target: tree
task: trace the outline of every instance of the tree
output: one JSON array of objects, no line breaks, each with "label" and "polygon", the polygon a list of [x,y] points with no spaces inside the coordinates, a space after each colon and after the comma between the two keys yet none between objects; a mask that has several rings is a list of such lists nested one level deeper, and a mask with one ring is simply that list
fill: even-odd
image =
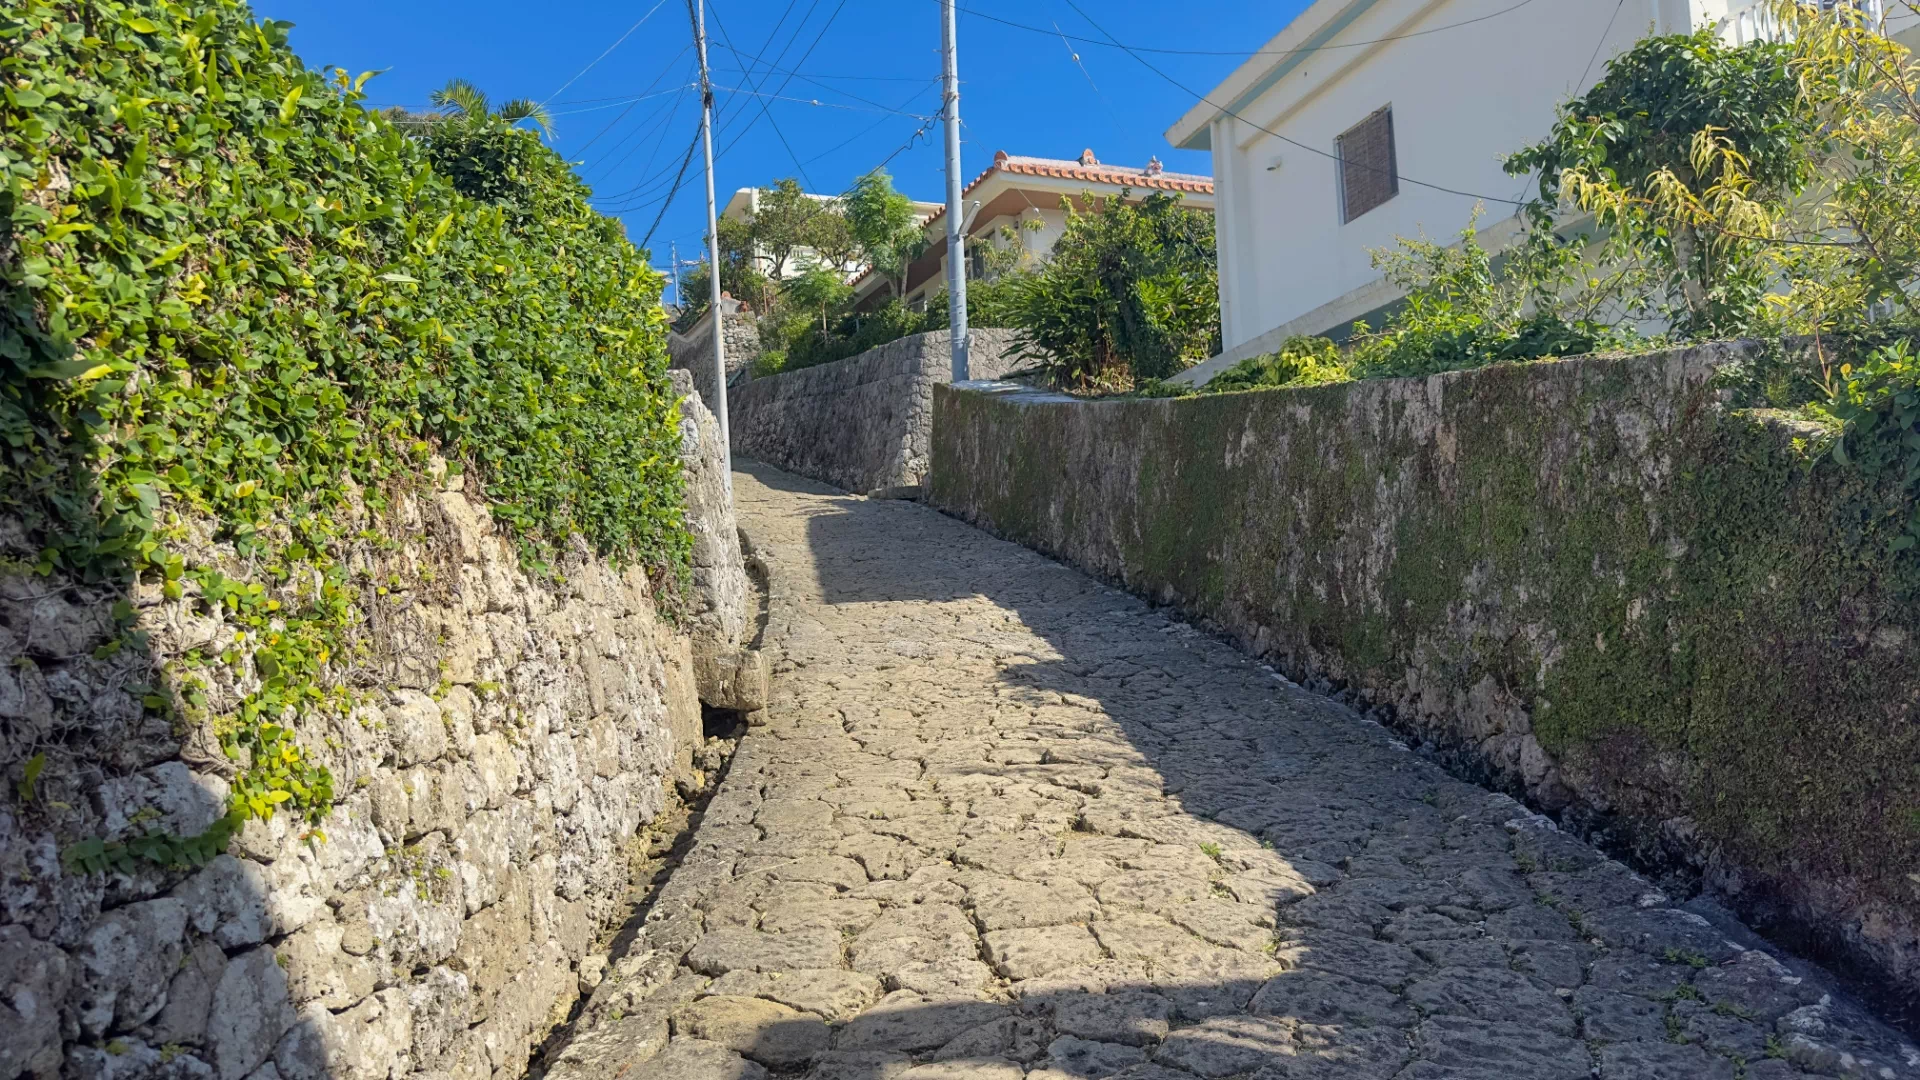
[{"label": "tree", "polygon": [[890,175],[882,170],[875,170],[859,178],[845,201],[845,217],[853,238],[858,242],[864,259],[886,281],[893,296],[903,297],[909,265],[926,251],[928,244],[911,200],[894,189]]},{"label": "tree", "polygon": [[[1011,314],[1034,359],[1040,361],[1058,385],[1120,389],[1136,381],[1169,376],[1218,350],[1220,333],[1213,223],[1208,215],[1182,207],[1175,198],[1159,192],[1138,203],[1127,202],[1125,191],[1084,212],[1063,198],[1068,221],[1051,260],[1030,275],[1018,276]],[[1094,206],[1091,194],[1082,199]]]},{"label": "tree", "polygon": [[817,265],[786,281],[783,290],[783,297],[804,308],[811,314],[818,313],[820,334],[824,335],[830,332],[830,318],[851,299],[853,291],[838,270]]},{"label": "tree", "polygon": [[1725,204],[1737,187],[1742,205],[1784,208],[1805,189],[1812,175],[1809,147],[1818,120],[1800,99],[1800,83],[1791,67],[1792,46],[1765,41],[1729,46],[1709,29],[1697,33],[1646,38],[1610,62],[1603,79],[1584,95],[1564,105],[1548,138],[1509,157],[1505,167],[1514,176],[1539,171],[1538,196],[1528,207],[1535,243],[1551,243],[1555,214],[1564,208],[1590,212],[1606,237],[1601,259],[1638,267],[1635,283],[1649,291],[1645,305],[1687,337],[1723,336],[1747,331],[1769,282],[1764,241],[1696,213],[1714,198]]},{"label": "tree", "polygon": [[807,223],[804,242],[815,253],[817,265],[830,269],[844,276],[860,264],[862,251],[860,242],[854,235],[847,218],[844,204],[839,200],[833,200],[821,206],[818,211]]},{"label": "tree", "polygon": [[453,122],[474,126],[490,121],[500,121],[511,127],[527,120],[549,139],[553,133],[552,117],[543,106],[528,99],[512,99],[493,111],[489,98],[470,81],[456,78],[430,94],[430,102],[436,107],[439,123]]},{"label": "tree", "polygon": [[795,248],[809,245],[811,222],[821,211],[818,201],[808,196],[794,178],[783,178],[770,187],[761,189],[751,225],[751,237],[767,262],[766,274],[777,281],[783,278],[790,258]]}]

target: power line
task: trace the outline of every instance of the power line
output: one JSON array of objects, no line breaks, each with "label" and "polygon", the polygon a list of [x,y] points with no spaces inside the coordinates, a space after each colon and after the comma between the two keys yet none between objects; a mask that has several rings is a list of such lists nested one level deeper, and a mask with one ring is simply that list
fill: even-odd
[{"label": "power line", "polygon": [[[827,85],[801,72],[785,70],[766,64],[768,71],[795,77],[829,91],[878,108],[886,108],[878,103],[851,92]],[[723,44],[723,47],[748,60],[762,64],[766,63],[761,57],[748,54],[741,50],[733,48],[730,44]]]},{"label": "power line", "polygon": [[1586,84],[1586,80],[1604,45],[1618,16],[1624,5],[1625,0],[1618,0],[1614,9],[1602,33],[1574,91],[1577,94]]},{"label": "power line", "polygon": [[699,145],[699,135],[690,143],[681,164],[673,187],[668,193],[660,210],[639,246],[643,249],[647,248],[652,236],[670,207],[674,196],[680,188],[694,151]]},{"label": "power line", "polygon": [[660,149],[663,145],[684,96],[676,98],[670,110],[657,124],[643,132],[634,141],[632,148],[609,166],[606,172],[615,173],[644,145],[649,134],[658,133],[648,158],[641,169],[642,174],[650,169],[657,158]]},{"label": "power line", "polygon": [[[623,120],[639,104],[636,100],[629,103],[628,108],[607,124],[575,153],[583,154]],[[692,46],[685,47],[668,60],[654,80],[642,92],[643,94],[652,90],[667,73]]]},{"label": "power line", "polygon": [[[776,55],[776,62],[783,59],[798,41],[799,35],[818,9],[820,0],[810,0],[809,6],[801,16]],[[763,53],[771,48],[772,44],[796,6],[797,0],[788,0],[788,4],[760,47]],[[747,71],[744,78],[756,88],[765,84],[765,74],[756,80],[752,71]]]},{"label": "power line", "polygon": [[[887,122],[889,118],[885,117],[838,144],[808,159],[809,163],[834,153],[870,133]],[[912,116],[917,115],[901,111],[900,115]],[[937,76],[927,82],[935,82],[940,80]],[[903,106],[912,102],[911,98],[906,102],[902,102]],[[930,117],[920,117],[924,121]]]},{"label": "power line", "polygon": [[[1107,41],[1066,34],[1070,39],[1090,44],[1121,49],[1130,53],[1139,52],[1173,55],[1246,57],[1263,56],[1286,56],[1360,47],[1409,39],[1467,26],[1493,19],[1531,4],[1535,0],[1521,0],[1509,7],[1485,15],[1419,31],[1367,40],[1280,50],[1210,50],[1165,48],[1142,46],[1128,46],[1109,36]],[[1056,36],[1052,29],[1017,22],[960,6],[957,10],[972,16],[1014,28],[1048,36]]]},{"label": "power line", "polygon": [[[795,72],[800,78],[811,80],[843,81],[909,82],[916,83],[926,81],[919,77],[893,76],[832,75],[816,73],[808,74]],[[726,69],[712,68],[716,72],[730,72],[743,74],[748,73],[746,69]],[[742,53],[742,50],[729,50]]]},{"label": "power line", "polygon": [[623,104],[635,103],[689,88],[693,85],[689,83],[655,92],[613,99],[607,104],[591,106],[579,109],[558,111],[548,114],[554,117],[576,115],[618,107]]},{"label": "power line", "polygon": [[[760,103],[762,114],[766,116],[777,137],[800,173],[801,177],[808,187],[813,187],[812,183],[797,155],[775,119],[771,116],[769,110],[770,106],[768,100],[763,98]],[[720,16],[717,5],[710,5],[713,11],[715,26],[720,32],[723,45],[731,51],[735,51],[731,45],[730,37]],[[763,77],[759,82],[753,84],[751,93],[756,90],[767,80]],[[753,77],[750,73],[745,81],[752,82]],[[793,38],[797,39],[798,27]],[[784,56],[785,48],[780,55]],[[729,89],[723,87],[717,89]]]},{"label": "power line", "polygon": [[[796,69],[802,67],[811,56],[846,5],[848,0],[840,0],[822,25],[816,36],[793,66]],[[795,76],[789,74],[775,90],[776,94],[783,92]],[[786,51],[784,47],[773,63],[779,63],[784,57]],[[768,115],[764,102],[761,115]],[[745,134],[744,131],[735,137],[736,145],[739,138]],[[747,130],[751,130],[754,121],[750,121]],[[795,41],[799,31],[796,27]]]},{"label": "power line", "polygon": [[657,0],[654,6],[596,58],[578,72],[558,89],[541,102],[543,106],[549,102],[570,86],[612,52],[643,24],[664,4],[666,0]]},{"label": "power line", "polygon": [[[1388,171],[1379,167],[1344,161],[1337,155],[1291,138],[1248,119],[1228,106],[1222,105],[1170,76],[1129,47],[1114,39],[1073,0],[1064,0],[1082,18],[1143,66],[1167,82],[1203,103],[1285,143],[1349,167],[1358,166],[1378,172]],[[1416,179],[1399,172],[1396,167],[1393,172],[1394,179],[1421,187],[1482,201],[1518,206],[1525,205],[1518,200],[1478,194]]]},{"label": "power line", "polygon": [[842,110],[905,116],[921,120],[928,119],[925,115],[877,105],[867,107],[773,94],[759,93],[741,88],[721,86],[716,84],[715,89],[757,98],[789,102]]}]

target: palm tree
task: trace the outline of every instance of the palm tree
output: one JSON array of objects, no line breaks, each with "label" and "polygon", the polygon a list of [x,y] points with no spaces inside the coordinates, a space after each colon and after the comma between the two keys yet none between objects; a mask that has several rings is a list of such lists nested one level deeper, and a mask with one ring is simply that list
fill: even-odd
[{"label": "palm tree", "polygon": [[509,100],[494,111],[486,94],[469,81],[456,78],[430,94],[430,101],[437,109],[431,122],[453,122],[477,124],[490,119],[497,119],[513,126],[524,120],[529,121],[550,139],[553,133],[552,118],[542,105],[525,98]]}]

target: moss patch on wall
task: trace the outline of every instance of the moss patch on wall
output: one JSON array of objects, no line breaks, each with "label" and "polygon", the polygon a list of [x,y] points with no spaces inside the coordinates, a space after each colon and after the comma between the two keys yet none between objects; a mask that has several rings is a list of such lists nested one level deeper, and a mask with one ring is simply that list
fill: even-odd
[{"label": "moss patch on wall", "polygon": [[1903,987],[1920,989],[1920,744],[1917,561],[1888,547],[1912,507],[1902,491],[1834,462],[1821,429],[1721,403],[1715,374],[1745,357],[1742,346],[1713,346],[1634,358],[1589,358],[1408,379],[1164,401],[1041,404],[942,389],[936,396],[931,500],[948,510],[1214,623],[1295,676],[1326,675],[1393,709],[1403,727],[1473,758],[1544,806],[1608,819],[1687,858],[1722,887],[1779,904]]}]

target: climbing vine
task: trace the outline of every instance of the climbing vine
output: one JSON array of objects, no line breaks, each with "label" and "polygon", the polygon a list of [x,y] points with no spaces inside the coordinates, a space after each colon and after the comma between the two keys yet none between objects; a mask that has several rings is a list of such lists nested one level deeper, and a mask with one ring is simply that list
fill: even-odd
[{"label": "climbing vine", "polygon": [[[43,574],[91,583],[148,584],[220,621],[230,639],[169,662],[172,693],[149,693],[146,706],[213,729],[236,768],[227,815],[203,836],[80,841],[67,849],[69,865],[90,871],[135,860],[195,864],[218,852],[244,821],[289,811],[316,828],[332,800],[331,778],[302,751],[290,728],[300,715],[350,707],[338,668],[360,617],[341,556],[352,541],[342,511],[359,497],[377,512],[395,492],[421,484],[433,454],[476,481],[536,569],[578,534],[605,556],[644,565],[666,579],[686,561],[673,399],[665,382],[658,278],[614,221],[596,215],[568,166],[532,133],[484,123],[405,131],[360,105],[369,74],[308,71],[286,45],[287,24],[256,19],[240,0],[21,0],[0,10],[0,176],[0,288],[0,513],[23,524],[28,548],[7,554]],[[190,561],[192,523],[207,521],[227,559]],[[238,703],[204,691],[216,670],[238,690]],[[133,641],[132,608],[122,604],[122,629]]]}]

